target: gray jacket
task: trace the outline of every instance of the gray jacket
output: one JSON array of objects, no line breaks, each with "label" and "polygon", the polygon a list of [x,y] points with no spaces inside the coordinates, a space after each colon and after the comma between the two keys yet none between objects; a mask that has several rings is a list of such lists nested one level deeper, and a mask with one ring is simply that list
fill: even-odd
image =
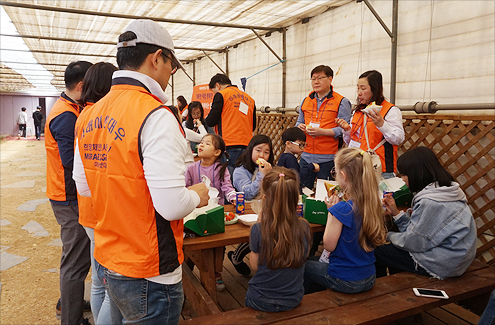
[{"label": "gray jacket", "polygon": [[409,211],[394,221],[398,227],[400,232],[390,232],[387,239],[395,246],[409,252],[415,262],[428,271],[430,275],[436,278],[443,279],[462,275],[475,258],[476,248],[477,229],[465,196],[458,183],[453,182],[451,187],[440,187],[435,183],[430,184],[415,195],[412,204],[412,215]]}]

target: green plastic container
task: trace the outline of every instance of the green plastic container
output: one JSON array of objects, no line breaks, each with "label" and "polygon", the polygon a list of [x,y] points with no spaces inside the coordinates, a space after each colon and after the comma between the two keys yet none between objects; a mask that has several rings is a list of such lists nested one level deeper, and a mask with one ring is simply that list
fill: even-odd
[{"label": "green plastic container", "polygon": [[205,236],[220,233],[225,233],[224,206],[219,206],[205,212],[205,214],[198,215],[195,219],[187,221],[184,226],[189,229],[201,236]]}]

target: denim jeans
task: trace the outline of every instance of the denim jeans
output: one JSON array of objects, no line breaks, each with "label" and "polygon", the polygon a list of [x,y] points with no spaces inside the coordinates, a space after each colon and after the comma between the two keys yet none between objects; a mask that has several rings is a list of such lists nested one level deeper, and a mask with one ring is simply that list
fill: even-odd
[{"label": "denim jeans", "polygon": [[[184,298],[182,282],[170,285],[159,284],[142,278],[132,278],[121,275],[111,271],[103,267],[104,273],[104,280],[111,300],[121,313],[124,319],[124,324],[178,324],[183,304]],[[116,310],[111,307],[112,319],[112,323],[115,323]]]},{"label": "denim jeans", "polygon": [[382,172],[382,178],[384,179],[388,179],[392,178],[396,176],[396,174],[392,172]]},{"label": "denim jeans", "polygon": [[375,260],[376,276],[379,277],[386,276],[387,274],[386,270],[388,269],[390,274],[393,274],[401,272],[406,271],[422,275],[429,276],[428,272],[414,261],[408,251],[403,250],[396,247],[392,244],[385,245],[379,246],[375,249],[374,253],[376,261]]},{"label": "denim jeans", "polygon": [[94,248],[95,244],[94,239],[94,229],[89,227],[84,227],[89,238],[91,242],[90,250],[91,254],[91,264],[92,272],[91,277],[92,281],[91,288],[91,297],[90,301],[92,314],[96,325],[104,325],[112,323],[111,319],[110,310],[110,299],[104,285],[100,280],[97,273],[96,261],[94,258]]},{"label": "denim jeans", "polygon": [[487,305],[479,321],[478,325],[490,325],[495,324],[495,290],[493,290],[491,294]]},{"label": "denim jeans", "polygon": [[375,282],[375,274],[367,278],[356,281],[347,281],[332,277],[327,273],[328,267],[327,263],[318,262],[318,257],[314,257],[309,259],[306,263],[304,275],[304,282],[305,294],[313,293],[313,292],[325,290],[327,288],[337,292],[348,293],[357,293],[370,290],[373,286]]},{"label": "denim jeans", "polygon": [[[105,277],[105,270],[107,269],[97,262],[99,261],[94,260],[97,276],[100,282],[104,284],[106,292],[105,299],[103,302],[102,307],[105,308],[104,306],[108,306],[109,315],[110,321],[106,324],[122,324],[123,318],[122,314],[108,294],[108,288],[107,283]],[[103,323],[99,323],[95,319],[96,325],[102,324],[100,325],[106,325]],[[101,315],[103,321],[103,314],[102,316]]]},{"label": "denim jeans", "polygon": [[[314,185],[316,177],[319,179],[334,180],[331,175],[331,171],[334,166],[334,161],[333,160],[323,163],[319,163],[320,169],[318,172],[311,172],[306,175],[301,175],[301,183],[303,187],[308,187],[309,189],[313,189],[315,184]],[[302,170],[305,165],[306,166],[310,164],[301,158],[300,161],[300,166]]]},{"label": "denim jeans", "polygon": [[295,306],[293,307],[276,304],[273,304],[264,302],[247,297],[245,299],[245,305],[252,308],[260,311],[271,312],[279,312],[293,309]]},{"label": "denim jeans", "polygon": [[36,139],[40,139],[41,133],[41,125],[35,125],[35,131]]}]

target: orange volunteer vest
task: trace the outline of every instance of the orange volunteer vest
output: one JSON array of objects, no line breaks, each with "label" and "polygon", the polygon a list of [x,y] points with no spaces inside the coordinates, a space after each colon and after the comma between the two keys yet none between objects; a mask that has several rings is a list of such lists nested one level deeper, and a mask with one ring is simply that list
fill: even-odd
[{"label": "orange volunteer vest", "polygon": [[[318,113],[317,108],[316,92],[311,92],[305,99],[301,108],[304,114],[305,125],[308,126],[311,122],[320,124],[320,128],[329,129],[339,126],[335,122],[335,118],[337,118],[339,106],[344,97],[333,91],[333,86],[330,92],[322,103]],[[313,154],[335,154],[338,150],[338,140],[333,137],[321,136],[315,137],[307,136],[307,145],[305,152]]]},{"label": "orange volunteer vest", "polygon": [[[249,95],[234,86],[228,86],[228,87],[220,91],[223,97],[224,102],[221,117],[221,135],[225,142],[226,146],[242,145],[247,146],[253,135],[253,118],[255,102]],[[239,109],[241,101],[248,106],[247,114],[242,113]]]},{"label": "orange volunteer vest", "polygon": [[[397,154],[398,146],[386,142],[375,151],[381,159],[382,167],[382,172],[396,172],[397,168]],[[364,132],[364,113],[361,111],[355,111],[351,121],[352,126],[351,131],[351,140],[358,142],[362,150],[368,150],[366,139]],[[372,149],[376,147],[384,138],[380,130],[376,127],[374,123],[367,119],[367,129],[369,144]],[[381,104],[382,108],[379,114],[384,118],[394,105],[385,100]]]},{"label": "orange volunteer vest", "polygon": [[[155,96],[150,93],[136,80],[128,78],[119,78],[114,80],[114,84],[109,93],[95,104],[76,125],[79,148],[85,171],[97,220],[95,228],[95,245],[94,256],[98,262],[109,269],[129,277],[138,278],[153,277],[174,271],[183,261],[183,220],[169,221],[165,219],[155,210],[143,171],[140,138],[141,128],[150,114],[159,109],[169,109]],[[178,121],[177,132],[184,132]]]},{"label": "orange volunteer vest", "polygon": [[[79,223],[83,226],[91,228],[95,228],[97,222],[96,217],[92,204],[91,197],[80,196],[78,192],[77,196],[78,200],[79,218]],[[77,138],[77,132],[79,124],[79,120],[84,118],[84,116],[90,109],[95,103],[87,103],[84,109],[81,113],[76,123],[75,132]]]},{"label": "orange volunteer vest", "polygon": [[58,145],[50,130],[50,125],[51,121],[64,112],[71,112],[78,117],[80,113],[80,109],[79,106],[63,93],[62,94],[57,101],[56,101],[47,117],[45,127],[45,147],[47,155],[47,171],[46,175],[47,179],[47,185],[46,194],[49,199],[56,201],[63,201],[76,200],[77,198],[75,183],[72,178],[72,170],[66,170],[62,164]]}]

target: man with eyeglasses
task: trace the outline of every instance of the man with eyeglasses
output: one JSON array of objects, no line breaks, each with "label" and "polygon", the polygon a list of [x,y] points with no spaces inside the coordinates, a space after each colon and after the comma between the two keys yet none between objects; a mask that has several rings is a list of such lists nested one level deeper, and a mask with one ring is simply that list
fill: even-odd
[{"label": "man with eyeglasses", "polygon": [[317,163],[321,169],[318,172],[314,171],[308,174],[301,182],[304,186],[313,189],[316,178],[332,180],[331,171],[334,165],[334,157],[339,147],[339,138],[341,138],[343,131],[337,124],[334,119],[338,118],[349,121],[351,114],[351,104],[349,100],[334,91],[332,86],[333,74],[333,70],[328,66],[320,65],[311,70],[311,83],[313,90],[301,103],[296,126],[307,134],[307,146],[301,156],[300,162],[301,168],[305,168],[307,165]]},{"label": "man with eyeglasses", "polygon": [[164,92],[170,77],[181,65],[175,54],[172,39],[166,29],[152,20],[134,20],[119,37],[117,48],[117,60],[120,70],[114,73],[110,92],[90,108],[83,111],[76,125],[76,151],[74,159],[74,180],[81,195],[90,196],[98,222],[94,230],[95,238],[94,256],[97,262],[98,276],[103,279],[109,293],[112,323],[122,323],[121,315],[134,324],[178,324],[184,298],[182,286],[183,238],[183,218],[195,208],[205,206],[209,199],[206,185],[199,184],[186,188],[184,175],[186,154],[190,149],[185,139],[183,129],[173,112],[165,104],[169,100]]}]

